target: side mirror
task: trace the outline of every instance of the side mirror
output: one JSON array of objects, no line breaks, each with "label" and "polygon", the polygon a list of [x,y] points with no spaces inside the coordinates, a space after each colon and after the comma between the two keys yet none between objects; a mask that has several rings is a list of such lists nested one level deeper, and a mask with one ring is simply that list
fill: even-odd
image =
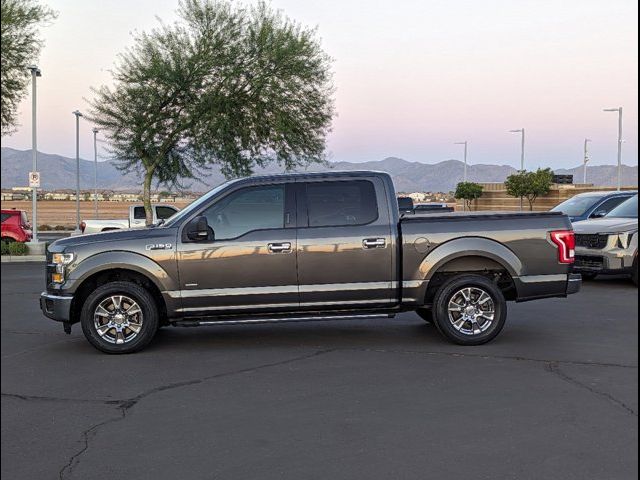
[{"label": "side mirror", "polygon": [[208,222],[206,216],[198,216],[191,220],[185,229],[185,233],[188,240],[197,242],[198,241],[202,241],[213,240],[213,230],[208,226]]},{"label": "side mirror", "polygon": [[606,216],[607,212],[605,211],[595,211],[591,216],[591,218],[601,218]]}]

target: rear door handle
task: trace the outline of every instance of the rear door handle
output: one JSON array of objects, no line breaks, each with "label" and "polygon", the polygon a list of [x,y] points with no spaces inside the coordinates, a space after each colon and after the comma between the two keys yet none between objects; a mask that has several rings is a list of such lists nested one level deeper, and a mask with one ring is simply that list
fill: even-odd
[{"label": "rear door handle", "polygon": [[291,243],[289,242],[286,242],[282,243],[269,243],[267,246],[270,253],[287,253],[291,252]]},{"label": "rear door handle", "polygon": [[363,248],[367,249],[376,248],[385,248],[386,244],[386,240],[383,238],[367,238],[369,239],[364,239],[362,242]]}]

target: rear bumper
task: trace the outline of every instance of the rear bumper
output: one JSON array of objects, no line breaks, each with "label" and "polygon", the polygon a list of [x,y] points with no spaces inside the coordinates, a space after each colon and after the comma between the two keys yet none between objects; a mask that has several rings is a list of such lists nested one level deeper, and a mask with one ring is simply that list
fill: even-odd
[{"label": "rear bumper", "polygon": [[46,292],[42,292],[40,298],[40,308],[45,316],[53,320],[61,322],[69,322],[70,320],[71,306],[73,298],[72,296],[65,296],[53,295]]},{"label": "rear bumper", "polygon": [[514,279],[517,292],[517,297],[516,301],[521,302],[546,298],[565,297],[579,292],[582,284],[582,279],[580,275],[575,273],[570,273],[566,274],[541,275],[527,276],[522,276]]}]

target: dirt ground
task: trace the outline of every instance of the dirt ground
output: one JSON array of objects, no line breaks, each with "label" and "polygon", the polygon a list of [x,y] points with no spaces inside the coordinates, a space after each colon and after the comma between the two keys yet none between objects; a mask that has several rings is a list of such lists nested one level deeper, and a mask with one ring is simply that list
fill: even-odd
[{"label": "dirt ground", "polygon": [[[73,229],[76,222],[76,206],[75,201],[64,201],[42,200],[37,203],[38,215],[38,225],[48,225],[52,227],[60,225]],[[98,202],[98,218],[105,219],[127,218],[129,205],[139,205],[139,202],[104,202]],[[31,201],[3,201],[1,205],[3,209],[9,209],[13,208],[26,211],[30,222],[32,219],[32,205]],[[86,219],[92,219],[96,218],[93,201],[80,201],[80,214],[81,220]],[[189,203],[189,201],[179,201],[171,204],[181,209]]]}]

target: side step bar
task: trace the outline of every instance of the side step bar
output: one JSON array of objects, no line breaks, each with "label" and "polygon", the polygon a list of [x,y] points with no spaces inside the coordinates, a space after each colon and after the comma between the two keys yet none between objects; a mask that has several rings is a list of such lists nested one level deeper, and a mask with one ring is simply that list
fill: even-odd
[{"label": "side step bar", "polygon": [[219,319],[220,320],[208,319],[196,319],[182,320],[171,322],[173,326],[190,327],[224,325],[255,324],[281,323],[306,322],[340,320],[355,320],[381,318],[392,318],[396,315],[392,313],[371,313],[369,314],[329,315],[325,315],[274,317],[251,317]]}]

